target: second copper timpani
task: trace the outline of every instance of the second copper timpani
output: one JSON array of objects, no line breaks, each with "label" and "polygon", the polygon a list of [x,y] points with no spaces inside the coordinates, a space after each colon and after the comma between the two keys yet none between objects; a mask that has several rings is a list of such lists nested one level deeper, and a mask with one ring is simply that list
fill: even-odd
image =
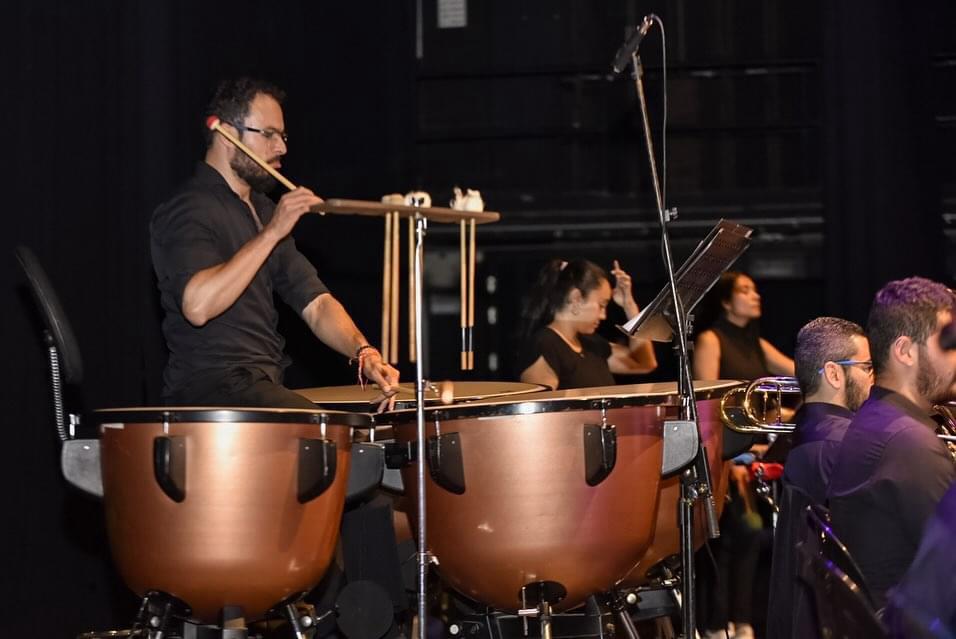
[{"label": "second copper timpani", "polygon": [[[643,558],[655,534],[661,476],[663,423],[676,402],[676,384],[643,384],[637,385],[550,392],[451,406],[426,408],[428,472],[427,490],[429,542],[443,580],[462,594],[498,609],[513,611],[527,606],[523,594],[528,587],[551,583],[563,596],[553,609],[571,609],[591,594],[607,591],[623,579]],[[416,440],[414,411],[395,411],[376,420],[393,424],[397,441],[409,444]],[[735,383],[714,383],[697,387],[698,399],[714,398]],[[405,470],[407,490],[414,492],[413,467]]]}]

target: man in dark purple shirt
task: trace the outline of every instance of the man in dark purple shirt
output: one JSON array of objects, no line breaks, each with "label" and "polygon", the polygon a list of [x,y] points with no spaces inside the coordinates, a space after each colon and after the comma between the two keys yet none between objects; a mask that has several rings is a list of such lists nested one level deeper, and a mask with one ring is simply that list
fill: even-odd
[{"label": "man in dark purple shirt", "polygon": [[868,399],[853,418],[842,441],[830,481],[828,496],[835,532],[859,566],[878,608],[884,605],[887,590],[898,582],[912,562],[928,519],[956,476],[952,458],[935,433],[936,423],[929,417],[934,404],[946,398],[956,377],[956,351],[945,351],[939,344],[940,331],[953,318],[954,296],[943,284],[915,277],[888,283],[877,293],[870,311],[867,328],[875,374],[875,384]]},{"label": "man in dark purple shirt", "polygon": [[795,368],[804,397],[804,403],[796,415],[793,447],[786,458],[783,495],[778,523],[775,531],[768,619],[768,636],[784,639],[814,635],[816,631],[807,594],[798,581],[795,545],[802,540],[804,509],[810,503],[825,503],[827,489],[837,450],[853,415],[867,397],[873,380],[868,340],[859,325],[840,318],[822,317],[810,322],[799,331],[795,351]]},{"label": "man in dark purple shirt", "polygon": [[[275,292],[301,316],[317,337],[333,349],[360,362],[362,373],[391,395],[397,390],[398,374],[367,341],[340,303],[331,295],[308,260],[297,250],[290,234],[299,218],[322,200],[302,186],[283,195],[276,204],[263,194],[273,189],[275,180],[221,134],[209,132],[206,156],[191,179],[173,197],[156,209],[151,222],[151,252],[165,315],[163,329],[170,355],[164,375],[164,401],[181,405],[226,405],[312,408],[312,403],[282,386],[283,371],[288,364],[272,296]],[[277,170],[287,150],[281,91],[271,85],[246,78],[221,83],[206,113],[220,119],[221,126]]]},{"label": "man in dark purple shirt", "polygon": [[793,446],[786,460],[784,481],[801,489],[816,503],[825,504],[827,487],[839,445],[852,417],[867,397],[873,382],[873,369],[868,341],[860,325],[839,318],[823,317],[809,322],[798,334],[795,355],[797,377],[804,396],[804,403],[795,417],[796,427],[793,436]]}]

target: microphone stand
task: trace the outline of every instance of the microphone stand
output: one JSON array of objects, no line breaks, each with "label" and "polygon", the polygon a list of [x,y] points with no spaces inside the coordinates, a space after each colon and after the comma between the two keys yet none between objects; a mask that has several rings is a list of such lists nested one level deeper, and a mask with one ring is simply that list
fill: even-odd
[{"label": "microphone stand", "polygon": [[418,493],[417,498],[417,529],[418,537],[417,576],[418,618],[417,639],[426,639],[427,625],[427,575],[431,556],[427,544],[426,481],[426,434],[424,409],[425,403],[424,395],[425,391],[422,338],[423,285],[424,281],[423,263],[424,240],[427,224],[427,218],[417,211],[414,216],[415,232],[414,253],[410,257],[414,262],[413,274],[414,280],[414,301],[415,319],[414,324],[416,364],[415,396],[416,400],[417,447],[416,484]]},{"label": "microphone stand", "polygon": [[[678,293],[667,223],[676,216],[676,211],[665,210],[656,161],[643,82],[643,68],[636,48],[631,55],[635,84],[639,100],[662,239],[662,250],[673,307],[673,316],[669,318],[677,340],[679,420],[665,422],[665,427],[696,428],[700,442],[698,416],[690,368],[688,342],[689,322]],[[711,489],[709,469],[705,449],[699,445],[695,459],[681,474],[681,489],[678,509],[679,517],[681,560],[683,571],[681,583],[681,601],[683,638],[690,639],[696,635],[696,609],[693,532],[693,509],[696,501],[702,500],[709,536],[716,539],[719,535],[715,504]]]}]

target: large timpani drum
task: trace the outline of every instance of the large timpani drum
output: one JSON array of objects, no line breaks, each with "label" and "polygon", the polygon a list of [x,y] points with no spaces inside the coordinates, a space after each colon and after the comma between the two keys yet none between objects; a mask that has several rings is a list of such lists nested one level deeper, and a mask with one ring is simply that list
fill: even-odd
[{"label": "large timpani drum", "polygon": [[[697,406],[702,446],[706,448],[713,492],[718,520],[722,512],[728,488],[728,478],[729,464],[722,459],[724,426],[719,415],[720,397],[729,390],[738,386],[738,382],[694,382],[698,392]],[[622,586],[638,586],[647,583],[649,575],[661,561],[680,552],[680,538],[678,508],[680,497],[680,474],[663,479],[660,488],[660,494],[655,525],[651,543],[637,565],[622,582]],[[695,550],[701,547],[708,535],[703,502],[697,501],[694,505],[694,526],[693,535]],[[709,399],[701,398],[699,391],[704,388],[708,389]]]},{"label": "large timpani drum", "polygon": [[[566,593],[554,610],[567,610],[583,602],[589,595],[606,591],[627,575],[647,551],[655,527],[662,460],[662,425],[666,416],[676,414],[676,384],[643,384],[552,392],[452,406],[426,408],[428,471],[426,483],[428,541],[443,579],[458,592],[497,609],[513,611],[529,603],[521,597],[525,586],[541,591],[536,584],[547,583],[550,591]],[[393,424],[398,441],[411,444],[417,441],[415,411],[397,411],[376,420]],[[414,465],[402,471],[410,505],[417,503]],[[698,399],[716,396],[725,386],[718,384],[697,388]]]},{"label": "large timpani drum", "polygon": [[[370,385],[364,387],[353,385],[296,389],[295,392],[318,405],[346,411],[369,412],[375,409],[373,402],[381,400],[382,394],[377,387]],[[503,397],[509,397],[544,391],[547,387],[536,384],[516,382],[455,381],[451,383],[451,403],[458,403],[480,401]],[[414,409],[415,401],[415,383],[402,383],[400,391],[396,397],[395,410]],[[431,383],[425,386],[425,404],[442,404],[441,390],[442,384]]]},{"label": "large timpani drum", "polygon": [[328,567],[336,544],[349,471],[352,427],[369,427],[369,417],[357,414],[291,409],[201,408],[136,408],[101,410],[93,413],[99,427],[104,504],[112,553],[124,581],[139,596],[157,590],[179,598],[191,608],[191,617],[204,622],[216,622],[224,606],[240,606],[246,619],[254,620],[281,602],[296,598],[318,584]]},{"label": "large timpani drum", "polygon": [[[451,403],[461,403],[483,401],[499,398],[521,396],[544,391],[549,387],[536,384],[501,381],[455,381],[435,383],[427,381],[424,394],[426,405],[437,405],[447,402],[449,389]],[[379,388],[371,384],[364,387],[353,385],[307,388],[294,391],[319,406],[337,410],[369,413],[375,410],[383,397]],[[396,538],[399,542],[412,538],[411,527],[404,505],[404,498],[397,496],[404,493],[403,481],[398,471],[393,469],[383,469],[378,475],[381,487],[391,492],[395,502],[394,522]],[[357,448],[352,449],[359,453],[370,452],[363,449],[370,445],[363,442],[385,442],[394,441],[392,430],[386,421],[372,417],[379,427],[366,431],[356,431]],[[409,382],[400,384],[402,390],[396,395],[395,410],[415,409],[415,383]],[[370,465],[369,455],[359,455],[353,466],[358,472],[362,472],[363,464]],[[446,396],[442,397],[442,390],[446,391]],[[384,466],[384,454],[381,459]]]}]

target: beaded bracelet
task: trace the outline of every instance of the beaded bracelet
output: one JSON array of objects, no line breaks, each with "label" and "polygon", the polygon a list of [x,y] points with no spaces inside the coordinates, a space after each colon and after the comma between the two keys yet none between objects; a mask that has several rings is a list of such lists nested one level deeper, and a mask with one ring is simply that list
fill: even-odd
[{"label": "beaded bracelet", "polygon": [[368,349],[374,349],[373,345],[367,344],[363,344],[356,349],[354,358],[358,358],[363,352],[364,351]]},{"label": "beaded bracelet", "polygon": [[366,380],[363,373],[366,355],[366,351],[370,349],[377,352],[377,350],[372,346],[368,344],[364,344],[357,349],[354,358],[350,359],[350,363],[355,360],[357,360],[357,376],[360,387],[364,390],[366,384]]}]

